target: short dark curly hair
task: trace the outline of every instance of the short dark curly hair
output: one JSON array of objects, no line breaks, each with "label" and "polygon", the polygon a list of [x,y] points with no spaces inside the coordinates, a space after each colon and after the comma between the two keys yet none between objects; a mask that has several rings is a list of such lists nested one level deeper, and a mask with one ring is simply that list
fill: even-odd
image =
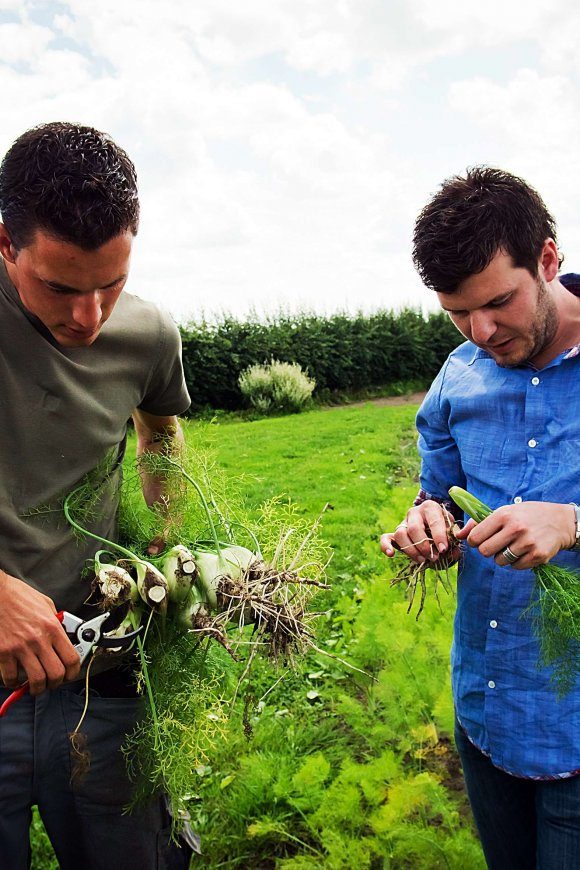
[{"label": "short dark curly hair", "polygon": [[555,222],[538,193],[521,178],[499,169],[485,166],[477,166],[467,170],[465,176],[454,176],[443,182],[441,188],[419,214],[415,226],[413,240],[413,262],[426,286],[438,292],[447,293],[455,292],[460,283],[471,275],[482,272],[500,249],[511,256],[515,266],[525,268],[536,278],[538,273],[538,262],[545,240],[550,238],[557,242]]},{"label": "short dark curly hair", "polygon": [[3,222],[14,246],[17,250],[30,244],[36,230],[40,229],[54,237],[88,250],[95,250],[114,237],[128,230],[136,235],[139,221],[139,206],[135,166],[126,153],[108,135],[90,127],[64,122],[53,122],[34,127],[21,135],[11,146],[0,165],[0,210]]}]

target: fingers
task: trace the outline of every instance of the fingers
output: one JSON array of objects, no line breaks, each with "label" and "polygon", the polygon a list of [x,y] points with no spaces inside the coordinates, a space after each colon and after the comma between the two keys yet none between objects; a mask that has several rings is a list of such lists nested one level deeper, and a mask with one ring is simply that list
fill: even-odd
[{"label": "fingers", "polygon": [[397,550],[401,550],[411,559],[419,563],[434,562],[444,553],[449,553],[449,543],[448,530],[454,522],[453,517],[438,503],[430,500],[417,507],[413,507],[408,511],[406,519],[399,524],[394,532],[384,534],[381,538],[381,548],[386,555],[390,557],[394,556]]},{"label": "fingers", "polygon": [[29,691],[31,695],[38,695],[45,691],[47,687],[47,673],[44,666],[37,656],[33,655],[30,651],[25,651],[20,658],[20,663],[25,671],[29,685]]},{"label": "fingers", "polygon": [[18,678],[18,661],[13,657],[5,656],[0,661],[0,675],[5,686],[11,689],[16,688],[20,682]]},{"label": "fingers", "polygon": [[476,526],[474,519],[469,519],[467,523],[460,529],[454,534],[458,540],[466,540],[471,532]]},{"label": "fingers", "polygon": [[435,560],[439,554],[438,550],[431,544],[429,531],[421,517],[412,517],[409,512],[407,521],[399,526],[395,533],[396,539],[400,549],[412,560],[421,563]]},{"label": "fingers", "polygon": [[15,688],[22,684],[22,670],[25,673],[31,695],[37,695],[48,689],[55,689],[65,680],[72,680],[78,677],[80,669],[80,660],[79,655],[63,630],[59,622],[55,618],[54,626],[50,623],[47,632],[21,646],[15,646],[10,653],[0,658],[0,674],[4,683],[7,688]]},{"label": "fingers", "polygon": [[166,542],[163,535],[159,535],[152,539],[147,548],[147,554],[151,556],[155,556],[160,554],[163,550],[165,546]]},{"label": "fingers", "polygon": [[414,561],[424,562],[426,559],[417,549],[409,534],[407,521],[403,521],[397,528],[394,533],[386,533],[382,535],[380,540],[382,551],[389,557],[394,556],[396,551],[403,552]]},{"label": "fingers", "polygon": [[53,647],[56,654],[63,667],[64,673],[61,682],[64,680],[69,681],[76,679],[79,674],[81,665],[79,656],[73,645],[59,624],[60,635],[54,641]]},{"label": "fingers", "polygon": [[438,554],[446,552],[449,546],[448,531],[451,525],[454,521],[443,507],[434,501],[426,501],[423,506],[423,511],[424,523],[427,527],[426,531],[430,532],[430,536]]},{"label": "fingers", "polygon": [[72,657],[67,650],[64,656],[68,663],[66,666],[62,658],[53,647],[45,644],[35,647],[31,644],[19,654],[19,661],[26,674],[29,685],[30,694],[34,696],[44,692],[47,688],[52,690],[60,686],[65,679],[73,679],[78,676],[80,665],[80,658],[65,634],[64,640],[68,643],[72,652]]},{"label": "fingers", "polygon": [[394,534],[388,533],[384,533],[380,539],[380,544],[382,552],[387,556],[390,557],[394,556],[397,549],[399,549],[397,545],[394,542]]},{"label": "fingers", "polygon": [[[10,689],[16,689],[26,680],[29,684],[30,695],[37,695],[45,690],[47,674],[38,657],[29,650],[18,651],[18,655],[3,659],[0,670],[5,686]],[[25,679],[22,678],[22,670],[24,671]]]},{"label": "fingers", "polygon": [[78,677],[80,666],[79,656],[56,616],[56,607],[51,599],[17,578],[0,571],[0,673],[7,688],[15,688],[28,680],[31,695],[38,694],[48,688],[56,688],[65,679],[74,679]]},{"label": "fingers", "polygon": [[48,688],[55,688],[65,680],[75,679],[78,675],[80,670],[80,659],[78,654],[58,620],[54,618],[50,618],[46,627],[46,642],[36,649],[32,644],[32,651],[39,660],[45,671]]},{"label": "fingers", "polygon": [[508,545],[495,555],[495,562],[502,567],[512,567],[517,568],[528,567],[526,564],[522,564],[521,560],[525,558],[527,554],[517,552]]},{"label": "fingers", "polygon": [[545,555],[539,551],[525,526],[515,523],[512,515],[511,506],[497,510],[477,525],[471,519],[457,536],[461,540],[466,540],[470,547],[476,548],[484,558],[493,558],[500,567],[511,567],[522,570],[535,566],[546,560]]},{"label": "fingers", "polygon": [[47,689],[53,690],[57,688],[67,679],[73,679],[78,676],[80,665],[80,660],[73,647],[73,652],[76,658],[76,664],[72,667],[66,668],[61,659],[50,647],[42,651],[41,655],[35,655],[29,650],[22,653],[19,659],[14,658],[4,661],[0,667],[0,674],[4,683],[7,688],[17,688],[22,682],[22,677],[19,673],[19,663],[29,684],[29,691],[32,696],[39,695]]}]

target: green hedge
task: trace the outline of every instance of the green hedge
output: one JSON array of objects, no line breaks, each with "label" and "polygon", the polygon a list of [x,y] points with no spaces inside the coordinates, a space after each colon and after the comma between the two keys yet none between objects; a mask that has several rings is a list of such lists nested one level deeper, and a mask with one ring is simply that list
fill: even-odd
[{"label": "green hedge", "polygon": [[326,399],[334,392],[359,390],[386,385],[396,381],[429,380],[434,377],[450,351],[460,343],[461,337],[446,315],[440,312],[425,317],[416,310],[406,309],[400,312],[382,311],[368,315],[337,314],[327,317],[316,315],[282,315],[266,321],[254,319],[239,321],[227,315],[213,324],[204,321],[181,327],[185,374],[192,401],[192,411],[208,407],[234,410],[242,407],[243,402],[238,383],[239,374],[250,365],[268,362],[273,358],[286,362],[297,362],[316,382],[315,396]]}]

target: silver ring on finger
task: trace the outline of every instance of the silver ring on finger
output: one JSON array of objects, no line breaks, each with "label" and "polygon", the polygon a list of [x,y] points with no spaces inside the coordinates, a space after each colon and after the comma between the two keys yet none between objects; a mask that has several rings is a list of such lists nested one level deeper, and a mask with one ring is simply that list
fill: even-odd
[{"label": "silver ring on finger", "polygon": [[501,554],[506,560],[510,565],[515,563],[521,556],[517,555],[511,550],[508,545],[504,550],[501,551]]}]

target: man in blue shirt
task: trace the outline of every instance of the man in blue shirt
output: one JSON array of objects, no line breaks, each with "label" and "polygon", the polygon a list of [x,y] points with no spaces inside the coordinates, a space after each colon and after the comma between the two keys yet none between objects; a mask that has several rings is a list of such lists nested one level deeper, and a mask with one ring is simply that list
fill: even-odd
[{"label": "man in blue shirt", "polygon": [[440,303],[467,341],[450,355],[431,388],[417,416],[422,467],[420,495],[394,533],[382,536],[382,550],[391,557],[399,546],[416,562],[432,561],[448,551],[447,528],[455,512],[447,499],[450,485],[465,487],[495,511],[477,526],[469,520],[459,536],[467,544],[459,565],[457,608],[452,653],[452,683],[458,723],[456,736],[470,800],[488,864],[494,870],[580,868],[580,682],[561,700],[556,697],[551,669],[538,667],[539,649],[531,621],[522,617],[534,590],[534,575],[530,569],[553,559],[562,566],[580,568],[576,501],[580,501],[580,307],[573,276],[558,276],[560,264],[554,221],[537,193],[525,181],[500,170],[480,167],[446,181],[418,217],[414,237],[414,262],[425,284],[436,292]]}]

